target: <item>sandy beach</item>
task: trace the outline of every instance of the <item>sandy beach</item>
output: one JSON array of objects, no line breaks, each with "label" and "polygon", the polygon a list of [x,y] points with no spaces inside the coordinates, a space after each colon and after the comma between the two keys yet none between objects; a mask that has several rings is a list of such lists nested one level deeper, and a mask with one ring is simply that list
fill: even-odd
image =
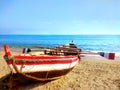
[{"label": "sandy beach", "polygon": [[[26,85],[20,84],[13,88],[13,90],[120,90],[120,67],[119,56],[115,59],[117,60],[109,60],[98,55],[84,55],[86,54],[82,55],[81,60],[75,67],[72,71],[65,76],[59,79],[52,81],[44,83],[38,82],[31,83]],[[1,49],[0,54],[0,80],[2,80],[6,75],[10,73],[10,71],[4,59],[3,58],[4,53]],[[16,54],[16,52],[12,53],[15,54]],[[2,84],[0,81],[0,85]]]}]

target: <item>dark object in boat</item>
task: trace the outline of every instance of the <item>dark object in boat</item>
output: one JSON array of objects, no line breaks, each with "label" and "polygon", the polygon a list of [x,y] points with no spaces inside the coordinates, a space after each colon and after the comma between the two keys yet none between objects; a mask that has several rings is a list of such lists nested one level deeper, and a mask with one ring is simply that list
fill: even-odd
[{"label": "dark object in boat", "polygon": [[68,55],[79,55],[82,50],[77,47],[73,42],[73,40],[71,43],[61,46],[59,46],[55,48],[54,48],[58,54],[61,53],[59,54]]},{"label": "dark object in boat", "polygon": [[69,43],[69,47],[72,48],[77,48],[77,46],[73,43],[73,39],[71,43]]}]

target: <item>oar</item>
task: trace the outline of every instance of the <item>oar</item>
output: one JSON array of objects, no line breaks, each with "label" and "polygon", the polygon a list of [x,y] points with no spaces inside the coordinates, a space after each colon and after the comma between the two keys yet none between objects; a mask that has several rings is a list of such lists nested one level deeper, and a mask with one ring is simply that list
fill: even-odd
[{"label": "oar", "polygon": [[77,50],[81,51],[81,49],[77,48],[71,48],[61,47],[57,47],[53,49],[63,50],[66,50],[77,51]]}]

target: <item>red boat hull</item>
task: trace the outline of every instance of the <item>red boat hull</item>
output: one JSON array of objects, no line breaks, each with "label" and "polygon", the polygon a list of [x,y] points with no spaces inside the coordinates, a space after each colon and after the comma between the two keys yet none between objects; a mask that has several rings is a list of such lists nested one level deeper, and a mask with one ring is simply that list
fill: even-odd
[{"label": "red boat hull", "polygon": [[11,52],[9,50],[8,46],[3,47],[5,48],[5,58],[7,63],[14,74],[18,74],[20,77],[24,77],[24,79],[34,80],[41,81],[51,80],[59,78],[62,76],[63,76],[72,70],[77,63],[79,59],[77,56],[64,56],[48,55],[32,56],[21,56],[19,55],[15,56],[11,56]]}]

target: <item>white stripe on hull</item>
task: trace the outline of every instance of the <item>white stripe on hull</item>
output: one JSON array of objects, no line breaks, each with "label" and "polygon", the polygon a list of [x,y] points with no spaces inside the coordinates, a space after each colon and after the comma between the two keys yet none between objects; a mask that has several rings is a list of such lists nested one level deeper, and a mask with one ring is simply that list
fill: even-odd
[{"label": "white stripe on hull", "polygon": [[[36,65],[24,65],[22,69],[22,72],[32,72],[45,71],[57,70],[68,69],[74,67],[78,61],[77,59],[77,61],[67,64],[50,64]],[[14,69],[12,64],[9,65],[13,72],[16,73]],[[19,71],[21,69],[21,65],[17,65]]]}]

